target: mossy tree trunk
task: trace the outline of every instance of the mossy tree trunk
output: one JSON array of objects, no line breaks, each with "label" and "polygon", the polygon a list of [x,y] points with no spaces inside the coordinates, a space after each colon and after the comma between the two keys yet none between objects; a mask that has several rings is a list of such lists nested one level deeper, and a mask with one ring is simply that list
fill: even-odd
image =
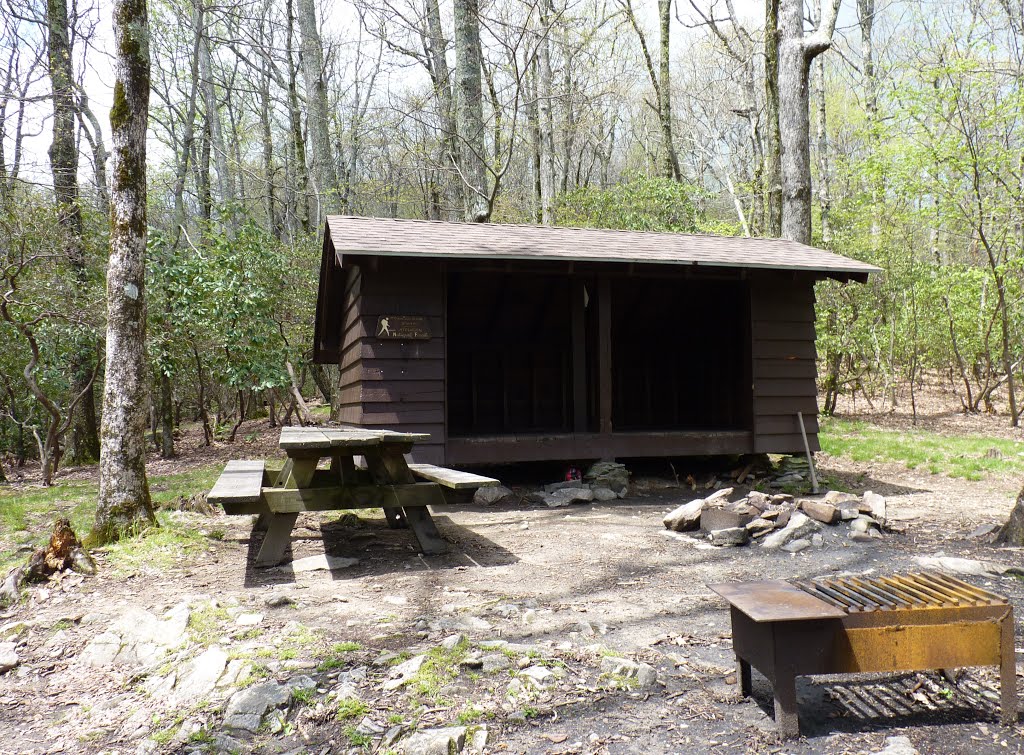
[{"label": "mossy tree trunk", "polygon": [[101,437],[99,497],[93,529],[88,539],[91,545],[111,541],[140,526],[155,523],[145,469],[146,391],[148,386],[146,364],[145,257],[147,234],[146,141],[150,84],[149,31],[146,0],[114,0],[115,80],[113,107],[110,114],[113,146],[110,247],[107,281],[108,311],[106,369]]},{"label": "mossy tree trunk", "polygon": [[1024,489],[1022,489],[1017,498],[1014,506],[1007,521],[999,532],[997,536],[996,542],[1000,544],[1018,546],[1024,546]]}]

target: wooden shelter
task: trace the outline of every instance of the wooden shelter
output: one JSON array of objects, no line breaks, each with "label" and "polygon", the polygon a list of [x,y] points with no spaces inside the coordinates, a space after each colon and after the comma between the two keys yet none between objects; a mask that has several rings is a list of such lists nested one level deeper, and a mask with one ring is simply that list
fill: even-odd
[{"label": "wooden shelter", "polygon": [[431,441],[416,445],[416,461],[456,466],[538,460],[797,452],[803,448],[796,412],[803,413],[812,450],[818,450],[814,283],[821,278],[862,281],[879,268],[786,240],[532,226],[479,224],[332,216],[326,221],[315,330],[315,361],[341,365],[341,422],[350,425],[430,433]]}]

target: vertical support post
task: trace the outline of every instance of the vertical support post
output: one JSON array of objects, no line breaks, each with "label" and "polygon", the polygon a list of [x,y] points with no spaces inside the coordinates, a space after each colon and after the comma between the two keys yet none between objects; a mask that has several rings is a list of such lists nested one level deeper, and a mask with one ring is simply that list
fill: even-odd
[{"label": "vertical support post", "polygon": [[1013,610],[1011,606],[1001,621],[1000,655],[1001,659],[1000,669],[1001,715],[1001,722],[1005,725],[1014,725],[1018,720],[1018,701],[1016,677],[1016,660]]},{"label": "vertical support post", "polygon": [[809,446],[802,412],[797,412],[798,421],[800,429],[811,476],[812,489],[812,493],[817,494],[819,490],[817,479],[812,456]]},{"label": "vertical support post", "polygon": [[598,336],[599,346],[598,350],[599,400],[599,433],[604,436],[610,436],[612,432],[612,351],[611,320],[611,288],[610,279],[603,277],[599,279],[598,304]]},{"label": "vertical support post", "polygon": [[570,293],[571,299],[572,382],[573,432],[577,434],[587,432],[587,411],[588,405],[587,396],[585,302],[585,284],[583,280],[574,278],[571,283]]},{"label": "vertical support post", "polygon": [[736,674],[741,698],[749,697],[752,693],[752,672],[750,663],[744,660],[737,655],[736,660]]}]

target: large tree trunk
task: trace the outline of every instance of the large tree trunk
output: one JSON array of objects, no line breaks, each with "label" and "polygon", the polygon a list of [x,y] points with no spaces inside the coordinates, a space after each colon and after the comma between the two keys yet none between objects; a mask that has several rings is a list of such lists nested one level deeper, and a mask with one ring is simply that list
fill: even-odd
[{"label": "large tree trunk", "polygon": [[658,93],[659,99],[659,108],[664,152],[663,156],[662,173],[665,178],[681,180],[681,173],[674,144],[672,120],[670,72],[670,42],[671,0],[659,0],[659,29],[660,33],[659,74],[660,84]]},{"label": "large tree trunk", "polygon": [[[70,41],[67,2],[63,0],[47,0],[49,72],[52,83],[53,121],[53,138],[49,152],[56,204],[65,240],[65,252],[80,291],[87,285],[87,275],[77,174],[78,166],[78,152],[75,141],[76,101],[73,70],[73,52]],[[71,438],[72,457],[79,461],[91,461],[99,457],[99,442],[94,397],[89,390],[80,403],[73,419]],[[73,345],[70,361],[71,393],[77,397],[91,382],[96,353],[86,338]]]},{"label": "large tree trunk", "polygon": [[441,192],[444,218],[449,220],[457,219],[458,215],[453,213],[460,202],[457,182],[452,180],[452,176],[456,171],[459,164],[458,136],[455,120],[455,106],[453,100],[451,75],[446,56],[448,41],[444,34],[438,0],[425,0],[430,50],[430,71],[439,110],[441,131],[439,142],[439,160],[441,179]]},{"label": "large tree trunk", "polygon": [[487,187],[485,137],[481,80],[482,60],[478,6],[478,0],[454,0],[457,105],[458,123],[460,127],[461,171],[465,200],[465,221],[470,222],[488,222],[491,211]]},{"label": "large tree trunk", "polygon": [[779,125],[781,137],[782,179],[782,237],[805,244],[811,242],[811,208],[812,204],[809,139],[810,122],[809,109],[809,67],[815,57],[830,47],[840,0],[824,0],[832,4],[823,7],[817,30],[805,38],[803,27],[803,0],[781,0],[779,19],[780,38],[779,51]]},{"label": "large tree trunk", "polygon": [[762,182],[766,195],[764,204],[765,214],[762,223],[765,235],[776,238],[782,234],[782,188],[781,165],[781,139],[779,121],[779,0],[766,0],[765,34],[764,39],[765,67],[765,105],[764,156]]},{"label": "large tree trunk", "polygon": [[145,256],[147,235],[146,216],[146,144],[150,82],[149,34],[146,0],[113,0],[116,84],[110,117],[113,147],[113,167],[110,254],[107,278],[108,313],[106,374],[101,444],[99,497],[90,542],[100,543],[119,538],[137,526],[155,523],[145,468],[146,378]]},{"label": "large tree trunk", "polygon": [[823,246],[827,248],[831,245],[832,236],[831,217],[830,168],[828,145],[826,96],[824,59],[819,58],[817,65],[817,81],[818,85],[817,98],[817,107],[818,111],[817,126],[818,175],[819,185],[818,195],[821,223],[821,238]]},{"label": "large tree trunk", "polygon": [[314,0],[296,0],[297,19],[301,37],[301,66],[306,90],[307,120],[312,150],[312,170],[320,206],[318,225],[327,214],[340,213],[342,194],[330,141],[330,117],[327,92],[324,80],[324,67],[323,50],[315,13]]},{"label": "large tree trunk", "polygon": [[215,169],[217,174],[216,181],[219,201],[223,211],[230,217],[236,209],[234,187],[228,166],[228,157],[227,144],[224,137],[213,74],[212,60],[208,28],[202,28],[202,36],[199,49],[199,62],[203,103],[209,129]]},{"label": "large tree trunk", "polygon": [[996,543],[1015,546],[1024,546],[1024,489],[1022,489],[1017,498],[1014,506],[1007,521],[997,534]]}]

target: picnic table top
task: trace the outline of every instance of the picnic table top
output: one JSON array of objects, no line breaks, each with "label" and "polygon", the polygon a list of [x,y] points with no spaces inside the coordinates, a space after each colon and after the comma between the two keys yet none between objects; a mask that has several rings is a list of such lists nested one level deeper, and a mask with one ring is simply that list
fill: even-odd
[{"label": "picnic table top", "polygon": [[279,444],[284,451],[295,450],[325,450],[337,448],[361,448],[391,444],[406,444],[424,441],[430,437],[427,433],[404,433],[386,430],[379,430],[359,428],[285,427],[281,433]]}]

